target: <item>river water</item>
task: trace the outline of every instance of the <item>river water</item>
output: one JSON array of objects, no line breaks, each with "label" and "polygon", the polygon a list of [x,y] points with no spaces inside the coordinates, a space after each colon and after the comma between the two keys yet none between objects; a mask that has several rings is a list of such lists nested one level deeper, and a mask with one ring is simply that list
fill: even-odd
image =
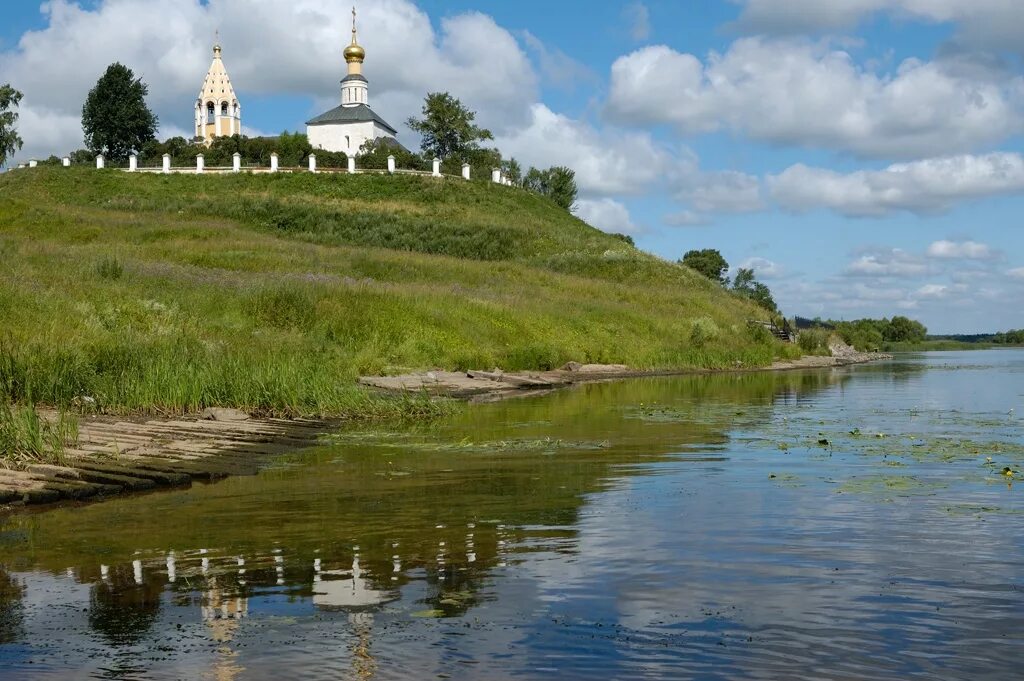
[{"label": "river water", "polygon": [[1024,674],[1024,473],[1004,474],[1024,467],[1024,350],[901,355],[889,362],[833,370],[647,379],[585,386],[543,396],[472,406],[430,426],[364,427],[336,434],[326,446],[295,453],[256,476],[95,504],[0,517],[0,679],[560,678],[1020,679]]}]

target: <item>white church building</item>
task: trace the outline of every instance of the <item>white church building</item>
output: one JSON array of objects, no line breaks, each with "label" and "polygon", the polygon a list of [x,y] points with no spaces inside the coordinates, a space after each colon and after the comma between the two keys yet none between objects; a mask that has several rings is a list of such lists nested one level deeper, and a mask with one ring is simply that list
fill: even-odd
[{"label": "white church building", "polygon": [[355,19],[355,11],[353,8],[352,40],[343,52],[347,65],[347,74],[341,82],[341,104],[334,108],[306,122],[308,140],[313,148],[356,155],[366,141],[384,137],[395,141],[397,131],[370,108],[368,101],[368,81],[362,73],[362,66],[366,52],[357,42]]}]

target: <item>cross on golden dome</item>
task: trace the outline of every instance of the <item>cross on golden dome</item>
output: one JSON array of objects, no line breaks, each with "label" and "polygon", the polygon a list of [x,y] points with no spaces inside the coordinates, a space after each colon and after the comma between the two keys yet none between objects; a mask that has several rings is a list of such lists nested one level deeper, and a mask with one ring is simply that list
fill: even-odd
[{"label": "cross on golden dome", "polygon": [[352,13],[352,37],[350,45],[345,48],[343,52],[346,62],[350,63],[355,62],[362,62],[365,57],[365,50],[357,43],[356,24],[356,10],[353,6]]}]

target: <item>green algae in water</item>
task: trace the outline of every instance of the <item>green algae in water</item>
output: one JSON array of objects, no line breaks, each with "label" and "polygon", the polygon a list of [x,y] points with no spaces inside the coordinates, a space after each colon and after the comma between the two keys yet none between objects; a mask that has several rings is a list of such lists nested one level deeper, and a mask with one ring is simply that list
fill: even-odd
[{"label": "green algae in water", "polygon": [[930,480],[922,480],[912,475],[868,475],[854,477],[842,482],[836,493],[855,494],[864,494],[886,498],[895,497],[925,496],[932,495],[948,486],[947,483]]}]

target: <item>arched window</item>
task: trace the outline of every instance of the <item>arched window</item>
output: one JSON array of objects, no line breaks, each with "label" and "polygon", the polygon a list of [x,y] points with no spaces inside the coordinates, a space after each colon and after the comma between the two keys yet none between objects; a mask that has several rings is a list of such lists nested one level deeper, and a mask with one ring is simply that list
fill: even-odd
[{"label": "arched window", "polygon": [[221,115],[224,116],[228,116],[229,106],[227,102],[223,102],[221,105]]},{"label": "arched window", "polygon": [[211,124],[215,122],[215,106],[212,101],[207,103],[207,124]]},{"label": "arched window", "polygon": [[351,149],[350,137],[347,134],[345,137],[346,145],[346,149]]},{"label": "arched window", "polygon": [[236,101],[233,105],[233,116],[237,118],[239,115],[239,110],[238,112],[239,107],[237,102]]}]

